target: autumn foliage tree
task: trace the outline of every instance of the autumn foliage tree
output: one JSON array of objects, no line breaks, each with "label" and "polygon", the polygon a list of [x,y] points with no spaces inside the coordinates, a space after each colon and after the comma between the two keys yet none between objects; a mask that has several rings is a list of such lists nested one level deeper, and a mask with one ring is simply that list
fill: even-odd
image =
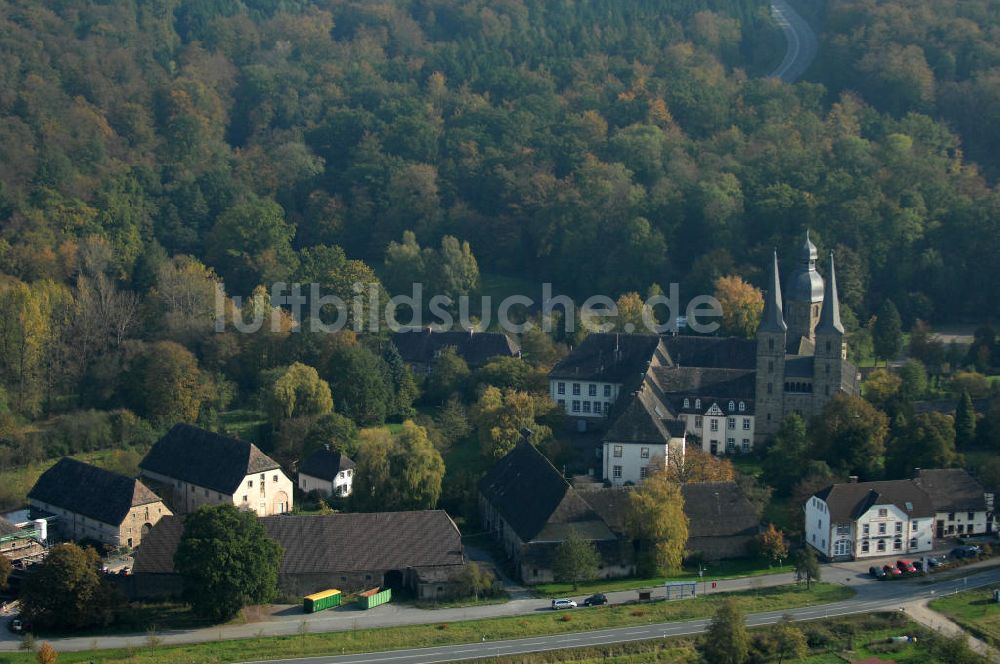
[{"label": "autumn foliage tree", "polygon": [[762,292],[738,276],[727,276],[717,278],[714,284],[715,290],[714,294],[722,309],[722,326],[724,334],[748,338],[752,338],[755,334],[763,311],[764,303]]},{"label": "autumn foliage tree", "polygon": [[736,475],[732,462],[727,459],[716,456],[696,447],[691,446],[686,448],[683,454],[670,454],[665,467],[665,476],[671,481],[679,484],[705,482],[722,482],[734,480]]},{"label": "autumn foliage tree", "polygon": [[639,487],[630,492],[626,524],[630,536],[639,543],[639,568],[644,575],[665,574],[675,572],[680,569],[688,538],[688,520],[684,510],[684,501],[679,484],[672,480],[664,470],[654,470]]},{"label": "autumn foliage tree", "polygon": [[781,565],[782,561],[786,559],[788,554],[788,547],[782,532],[772,523],[768,525],[767,529],[762,532],[757,536],[756,543],[757,550],[760,556],[766,560],[771,565]]}]

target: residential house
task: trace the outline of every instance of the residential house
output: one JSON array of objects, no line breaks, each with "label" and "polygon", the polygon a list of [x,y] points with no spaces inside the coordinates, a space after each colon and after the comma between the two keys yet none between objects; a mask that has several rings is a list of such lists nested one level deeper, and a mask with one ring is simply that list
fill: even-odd
[{"label": "residential house", "polygon": [[[342,513],[317,516],[295,516],[287,515],[263,517],[260,522],[269,536],[283,548],[283,555],[279,570],[278,586],[280,595],[299,597],[330,588],[336,588],[349,593],[378,586],[391,588],[397,593],[412,594],[420,599],[440,599],[454,596],[456,589],[455,580],[466,564],[460,531],[446,512],[435,511],[369,513]],[[183,518],[171,517],[162,520],[138,550],[126,590],[132,598],[176,597],[182,590],[182,580],[174,570],[173,559],[183,531]]]},{"label": "residential house", "polygon": [[805,515],[806,543],[828,560],[860,559],[896,555],[909,555],[930,551],[933,545],[933,524],[935,512],[930,496],[913,479],[870,482],[852,482],[832,485],[811,496],[804,505]]},{"label": "residential house", "polygon": [[139,465],[142,478],[154,484],[174,511],[178,513],[189,513],[204,505],[229,504],[254,511],[260,516],[268,516],[290,512],[292,508],[293,485],[277,463],[249,442],[230,438],[187,424],[177,424],[157,442]]},{"label": "residential house", "polygon": [[430,372],[442,351],[450,346],[473,369],[481,367],[496,357],[520,357],[520,349],[515,341],[504,333],[496,332],[456,331],[436,331],[431,328],[397,331],[390,336],[402,358],[411,368],[417,374]]},{"label": "residential house", "polygon": [[160,498],[141,481],[108,471],[67,457],[62,459],[42,474],[28,495],[29,506],[56,516],[51,525],[62,538],[73,540],[92,540],[115,547],[135,547],[162,517],[172,514]]},{"label": "residential house", "polygon": [[958,537],[991,533],[993,529],[993,494],[985,491],[982,485],[964,469],[918,469],[915,481],[929,496],[935,512],[934,521],[934,535],[938,538]]},{"label": "residential house", "polygon": [[646,478],[651,464],[662,464],[676,462],[682,463],[685,450],[685,426],[683,421],[669,417],[650,389],[641,389],[627,401],[621,413],[615,413],[614,422],[604,437],[602,445],[604,477],[614,485],[637,484]]},{"label": "residential house", "polygon": [[307,456],[300,464],[298,475],[298,486],[304,492],[317,491],[326,496],[341,497],[348,497],[352,491],[355,462],[338,450],[332,449],[328,445]]}]

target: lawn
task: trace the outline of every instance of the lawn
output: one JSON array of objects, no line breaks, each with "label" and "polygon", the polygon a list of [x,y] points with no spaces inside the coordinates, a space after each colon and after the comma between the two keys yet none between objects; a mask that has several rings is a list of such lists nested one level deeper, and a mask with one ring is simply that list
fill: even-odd
[{"label": "lawn", "polygon": [[[305,629],[301,635],[212,642],[194,645],[170,647],[152,644],[142,648],[60,653],[59,664],[96,661],[106,664],[125,662],[132,664],[154,664],[180,662],[196,664],[297,657],[327,654],[345,654],[477,642],[484,637],[495,640],[577,632],[655,622],[687,620],[712,616],[724,598],[734,598],[745,612],[765,612],[840,601],[851,596],[852,590],[830,584],[815,584],[811,590],[794,586],[739,593],[722,593],[688,600],[608,607],[483,620],[311,634]],[[34,655],[26,653],[0,654],[0,664],[28,664],[34,661]]]},{"label": "lawn", "polygon": [[256,444],[260,442],[261,428],[268,423],[266,415],[262,412],[248,409],[236,409],[219,414],[219,430],[227,435],[251,442]]},{"label": "lawn", "polygon": [[754,559],[737,559],[719,561],[705,564],[706,569],[703,578],[699,578],[697,568],[688,568],[678,575],[667,577],[639,578],[628,578],[596,581],[580,585],[577,590],[573,591],[571,584],[558,583],[542,584],[531,588],[540,595],[547,597],[562,597],[570,594],[574,595],[587,594],[598,592],[610,592],[660,586],[667,582],[698,581],[711,581],[795,571],[792,565],[769,567],[764,563]]},{"label": "lawn", "polygon": [[993,598],[993,587],[988,587],[963,592],[939,598],[930,603],[930,608],[948,617],[976,636],[995,645],[1000,645],[1000,604],[994,603]]}]

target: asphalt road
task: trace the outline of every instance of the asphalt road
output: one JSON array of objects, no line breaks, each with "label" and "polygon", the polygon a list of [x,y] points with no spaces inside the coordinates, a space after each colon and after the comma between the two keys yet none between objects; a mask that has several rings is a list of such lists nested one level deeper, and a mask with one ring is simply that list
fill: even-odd
[{"label": "asphalt road", "polygon": [[[372,664],[381,663],[404,664],[429,664],[593,646],[697,634],[705,630],[710,620],[701,619],[691,621],[663,623],[632,627],[492,642],[485,640],[479,643],[363,654],[262,661],[258,664],[296,663],[301,664]],[[796,620],[811,620],[888,610],[905,609],[906,604],[958,591],[1000,583],[1000,569],[991,569],[962,579],[923,583],[919,580],[876,582],[865,583],[858,588],[859,594],[851,599],[830,604],[783,611],[754,614],[747,616],[747,624],[752,627],[774,624],[787,615]]]},{"label": "asphalt road", "polygon": [[786,36],[787,46],[785,57],[777,68],[771,73],[771,77],[778,78],[787,83],[793,83],[799,79],[811,65],[817,54],[818,44],[815,33],[806,21],[788,4],[787,0],[772,0],[771,9],[776,21],[781,27]]}]

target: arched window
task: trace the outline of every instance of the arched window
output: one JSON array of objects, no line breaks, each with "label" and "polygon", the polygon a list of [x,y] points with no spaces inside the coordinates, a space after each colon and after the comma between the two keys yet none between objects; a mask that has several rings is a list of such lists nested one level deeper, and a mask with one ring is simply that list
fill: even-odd
[{"label": "arched window", "polygon": [[728,406],[728,410],[731,412],[735,410],[735,403],[734,401],[730,401]]},{"label": "arched window", "polygon": [[740,403],[739,401],[739,410],[740,412],[744,412],[746,409],[746,407],[745,402],[741,401]]},{"label": "arched window", "polygon": [[768,342],[769,350],[773,351],[774,349],[774,338],[768,340]]},{"label": "arched window", "polygon": [[830,340],[827,340],[826,343],[826,349],[827,353],[830,353],[831,351],[832,345]]},{"label": "arched window", "polygon": [[690,408],[690,402],[689,398],[684,398],[683,402],[683,406],[685,409]]},{"label": "arched window", "polygon": [[700,409],[701,407],[701,401],[700,399],[696,399],[695,402],[695,407],[696,409]]}]

